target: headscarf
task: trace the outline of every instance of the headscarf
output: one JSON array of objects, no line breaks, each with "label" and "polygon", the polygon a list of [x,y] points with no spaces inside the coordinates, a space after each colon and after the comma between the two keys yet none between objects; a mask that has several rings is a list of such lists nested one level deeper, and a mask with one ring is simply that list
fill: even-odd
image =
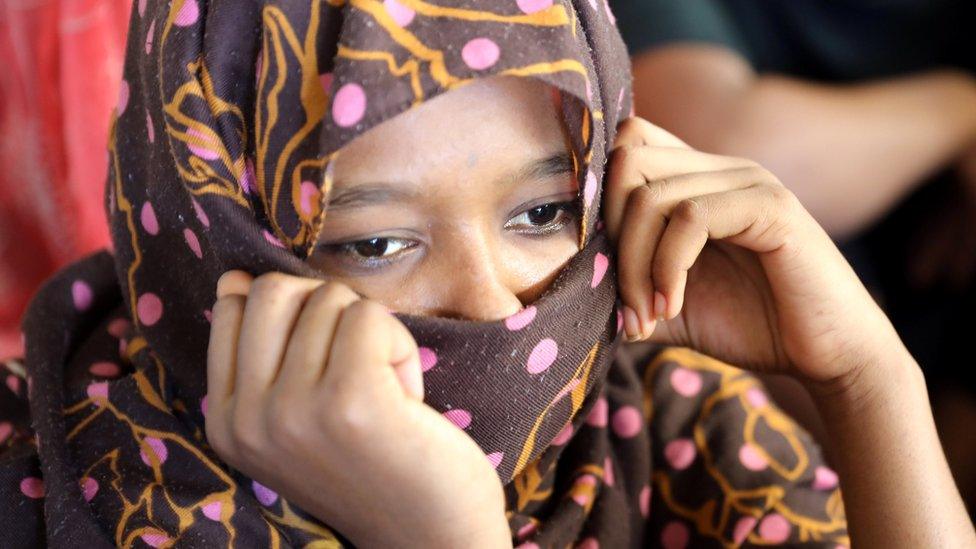
[{"label": "headscarf", "polygon": [[[563,545],[588,537],[613,545],[639,542],[649,498],[650,449],[639,390],[609,396],[604,389],[620,327],[609,246],[597,223],[604,166],[616,126],[631,109],[629,62],[605,0],[468,0],[447,5],[418,0],[139,0],[132,18],[124,80],[110,140],[107,200],[115,255],[98,255],[63,272],[39,294],[25,324],[32,414],[42,469],[24,493],[43,492],[47,542],[59,546],[152,545],[341,546],[343,536],[285,501],[270,488],[227,468],[207,445],[204,435],[208,325],[217,277],[229,269],[320,277],[306,263],[327,212],[332,162],[347,142],[385,120],[477,78],[501,75],[538,80],[557,90],[581,202],[580,249],[542,298],[508,319],[486,322],[398,315],[420,344],[427,402],[477,441],[504,484],[513,539],[542,546]],[[90,358],[106,351],[126,356],[124,367]],[[612,432],[607,426],[610,404],[614,411]]]}]

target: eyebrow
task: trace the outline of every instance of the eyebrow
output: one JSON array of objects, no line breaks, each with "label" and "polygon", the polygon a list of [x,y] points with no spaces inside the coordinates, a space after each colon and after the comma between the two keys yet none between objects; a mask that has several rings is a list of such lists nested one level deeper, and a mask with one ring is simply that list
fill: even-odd
[{"label": "eyebrow", "polygon": [[[332,210],[351,209],[377,205],[392,202],[409,200],[416,197],[419,192],[415,184],[407,182],[378,182],[354,185],[336,190],[329,196],[327,209]],[[509,184],[521,181],[534,181],[573,172],[573,164],[571,155],[565,151],[544,158],[529,162],[510,175],[501,178],[500,181]]]}]

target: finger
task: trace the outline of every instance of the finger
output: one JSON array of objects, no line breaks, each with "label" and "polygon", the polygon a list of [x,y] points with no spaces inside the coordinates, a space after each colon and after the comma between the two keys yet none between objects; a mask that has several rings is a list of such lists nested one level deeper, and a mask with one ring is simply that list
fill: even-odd
[{"label": "finger", "polygon": [[648,187],[642,186],[633,191],[629,198],[623,218],[623,230],[619,237],[618,256],[618,276],[621,298],[630,311],[624,310],[624,328],[629,341],[640,340],[652,333],[654,318],[652,305],[653,287],[651,275],[652,262],[660,238],[666,226],[666,219],[661,211],[655,208],[656,204]]},{"label": "finger", "polygon": [[[423,394],[421,366],[416,342],[400,321],[391,315],[386,308],[374,302],[360,299],[343,310],[322,381],[322,385],[342,393],[365,395],[384,390],[384,386],[392,382],[408,395],[422,400]],[[395,375],[389,376],[391,366]]]},{"label": "finger", "polygon": [[245,297],[236,295],[229,295],[217,300],[212,310],[212,320],[207,360],[208,409],[220,405],[232,391],[237,360],[237,347],[245,306]]},{"label": "finger", "polygon": [[[656,181],[662,196],[673,195],[680,192],[686,196],[716,192],[743,185],[735,183],[735,178],[730,178],[730,185],[725,185],[722,179],[703,179],[693,188],[688,185],[696,174],[715,172],[730,172],[738,170],[762,169],[751,160],[710,154],[688,149],[667,149],[656,147],[627,147],[617,149],[611,159],[604,203],[604,219],[610,237],[615,240],[618,236],[620,228],[620,218],[628,195],[635,188],[648,182]],[[673,187],[669,193],[665,193],[663,187]]]},{"label": "finger", "polygon": [[251,275],[243,271],[237,270],[232,270],[224,273],[219,279],[217,285],[217,299],[231,294],[244,296],[248,295],[253,279]]},{"label": "finger", "polygon": [[341,313],[346,307],[359,300],[360,296],[344,285],[336,283],[326,283],[315,289],[308,298],[299,316],[288,344],[280,372],[275,382],[281,392],[287,394],[295,389],[314,385],[321,377],[328,359]]},{"label": "finger", "polygon": [[652,273],[655,289],[664,299],[663,303],[655,303],[656,312],[666,319],[671,319],[678,315],[683,305],[688,271],[694,264],[708,240],[725,240],[758,253],[765,253],[779,248],[785,243],[785,233],[774,229],[784,226],[791,209],[783,201],[788,200],[789,192],[779,186],[761,184],[727,192],[698,196],[681,201],[667,214],[668,222],[654,258]]},{"label": "finger", "polygon": [[692,148],[683,141],[669,132],[640,117],[630,117],[618,124],[616,137],[614,141],[613,148],[630,145],[635,146],[644,145],[684,149]]},{"label": "finger", "polygon": [[296,277],[275,273],[258,277],[251,286],[245,309],[238,347],[238,374],[235,380],[234,393],[240,393],[245,400],[250,400],[256,395],[266,390],[276,376],[283,359],[287,343],[306,299],[323,281]]}]

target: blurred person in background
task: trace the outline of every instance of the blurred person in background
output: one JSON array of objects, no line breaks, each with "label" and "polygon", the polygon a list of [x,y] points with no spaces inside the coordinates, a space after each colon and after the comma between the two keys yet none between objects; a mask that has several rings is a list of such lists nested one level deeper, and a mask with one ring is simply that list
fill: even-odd
[{"label": "blurred person in background", "polygon": [[970,0],[792,0],[784,3],[753,0],[611,0],[633,60],[636,113],[672,131],[693,146],[713,153],[746,157],[761,162],[785,182],[837,241],[894,321],[900,333],[926,371],[948,457],[972,507],[976,488],[976,439],[967,431],[976,418],[976,393],[963,367],[974,325],[971,312],[976,302],[973,273],[976,259],[976,43],[972,29],[976,4]]},{"label": "blurred person in background", "polygon": [[126,27],[131,3],[127,0],[0,0],[0,121],[0,358],[22,354],[19,322],[28,300],[43,280],[60,267],[108,244],[108,236],[103,205],[103,188],[106,175],[106,147],[110,114],[117,101],[128,101],[128,90],[119,90]]}]

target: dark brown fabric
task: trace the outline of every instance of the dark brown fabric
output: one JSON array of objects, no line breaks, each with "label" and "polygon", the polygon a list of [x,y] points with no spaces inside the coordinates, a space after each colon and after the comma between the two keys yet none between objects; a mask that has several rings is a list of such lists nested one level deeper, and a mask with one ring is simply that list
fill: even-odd
[{"label": "dark brown fabric", "polygon": [[115,249],[65,269],[39,293],[26,320],[27,356],[23,368],[8,364],[7,403],[29,398],[31,427],[16,405],[3,418],[9,434],[0,439],[0,546],[110,546],[342,546],[342,535],[287,503],[272,490],[225,467],[203,438],[208,323],[217,277],[228,269],[320,276],[304,262],[327,211],[331,161],[352,138],[400,112],[473,79],[494,75],[535,78],[557,89],[581,191],[581,250],[542,298],[511,318],[489,323],[399,315],[421,345],[427,402],[477,441],[505,484],[513,541],[531,546],[640,546],[649,541],[675,547],[700,539],[721,543],[846,540],[836,482],[815,484],[820,458],[810,439],[765,401],[753,378],[729,367],[674,350],[635,362],[617,351],[620,327],[611,252],[597,222],[604,165],[615,127],[630,111],[629,68],[610,10],[603,0],[473,0],[437,4],[415,0],[246,1],[242,0],[139,0],[132,21],[124,83],[110,142],[107,202]]}]

